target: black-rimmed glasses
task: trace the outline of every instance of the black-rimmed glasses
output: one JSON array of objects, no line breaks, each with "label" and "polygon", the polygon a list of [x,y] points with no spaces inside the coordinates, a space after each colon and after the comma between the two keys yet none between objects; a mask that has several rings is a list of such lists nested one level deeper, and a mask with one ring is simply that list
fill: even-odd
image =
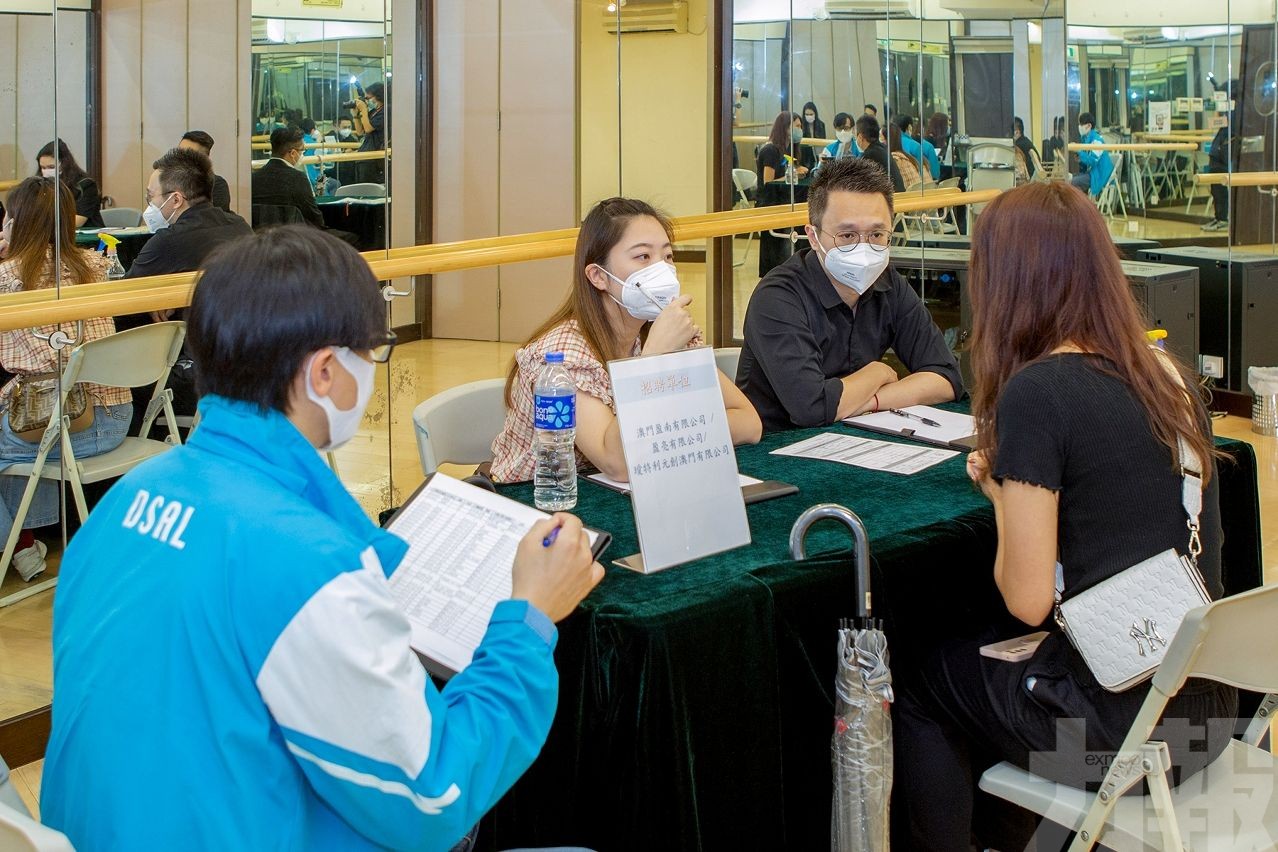
[{"label": "black-rimmed glasses", "polygon": [[817,230],[833,239],[835,248],[845,252],[850,251],[863,242],[875,250],[880,252],[886,250],[891,238],[891,230],[877,229],[867,233],[855,232],[831,233],[818,228]]}]

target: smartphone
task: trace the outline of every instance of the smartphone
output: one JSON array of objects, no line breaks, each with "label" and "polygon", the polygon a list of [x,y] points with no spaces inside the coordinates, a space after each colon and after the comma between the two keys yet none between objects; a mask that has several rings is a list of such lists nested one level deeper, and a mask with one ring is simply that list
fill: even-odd
[{"label": "smartphone", "polygon": [[1031,658],[1039,645],[1048,634],[1045,630],[1016,638],[981,646],[980,651],[981,655],[994,659],[1012,662],[1018,662]]}]

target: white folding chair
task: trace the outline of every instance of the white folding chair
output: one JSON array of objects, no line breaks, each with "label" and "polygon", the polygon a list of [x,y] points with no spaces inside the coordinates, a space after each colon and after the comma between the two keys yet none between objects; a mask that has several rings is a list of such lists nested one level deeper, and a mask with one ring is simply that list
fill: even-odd
[{"label": "white folding chair", "polygon": [[[1200,150],[1193,152],[1190,170],[1194,175],[1205,173],[1209,162],[1209,154]],[[1188,180],[1190,188],[1185,209],[1186,215],[1190,214],[1192,205],[1197,197],[1199,186],[1196,180]],[[1211,198],[1209,191],[1205,200],[1210,204]]]},{"label": "white folding chair", "polygon": [[504,395],[506,379],[490,379],[469,383],[441,392],[422,402],[413,411],[413,420],[423,472],[427,475],[434,473],[440,464],[449,463],[462,465],[479,464],[492,458],[492,443],[503,428],[506,411]]},{"label": "white folding chair", "polygon": [[142,211],[134,208],[120,207],[113,207],[109,208],[102,208],[100,212],[105,228],[130,228],[138,226],[141,222]]},{"label": "white folding chair", "polygon": [[[747,169],[733,168],[732,177],[735,193],[733,209],[746,209],[752,206],[747,193],[757,186],[758,177],[755,172]],[[745,251],[740,261],[734,261],[732,265],[738,268],[744,266],[747,261],[750,247],[754,237],[754,232],[750,232],[747,236]],[[735,236],[732,241],[735,245]]]},{"label": "white folding chair", "polygon": [[60,832],[42,825],[25,813],[15,809],[0,798],[0,849],[10,852],[74,852],[72,845],[66,836]]},{"label": "white folding chair", "polygon": [[741,347],[724,347],[713,350],[717,368],[732,381],[735,381],[741,351]]},{"label": "white folding chair", "polygon": [[[1278,837],[1278,763],[1267,748],[1258,747],[1278,706],[1278,656],[1272,651],[1278,642],[1278,586],[1266,586],[1190,611],[1175,635],[1152,682],[1151,689],[1096,795],[1050,782],[1004,762],[984,772],[980,789],[1042,815],[1052,822],[1077,832],[1070,852],[1089,850],[1098,842],[1113,850],[1272,849]],[[1169,700],[1182,689],[1189,678],[1206,678],[1267,695],[1241,741],[1234,739],[1213,763],[1171,790],[1166,776],[1171,762],[1166,743],[1150,739]],[[1144,780],[1151,794],[1143,797],[1123,794]]]},{"label": "white folding chair", "polygon": [[386,197],[386,189],[385,185],[377,183],[354,183],[340,186],[335,193],[335,197],[378,197],[382,198]]},{"label": "white folding chair", "polygon": [[[1128,218],[1122,191],[1122,170],[1124,159],[1122,152],[1112,154],[1113,169],[1109,177],[1103,186],[1097,200],[1098,208],[1103,216],[1110,218],[1116,217],[1124,219]],[[1122,210],[1121,215],[1117,214],[1117,210]]]},{"label": "white folding chair", "polygon": [[[23,524],[40,479],[67,480],[82,522],[89,515],[82,485],[122,476],[138,464],[180,443],[171,403],[172,392],[164,388],[172,366],[180,355],[185,335],[184,322],[166,322],[144,326],[80,344],[72,352],[61,377],[61,394],[33,462],[10,465],[0,475],[23,476],[29,478],[0,559],[0,578],[8,568]],[[118,387],[137,387],[156,384],[138,435],[146,436],[162,410],[169,425],[167,442],[141,437],[126,437],[120,446],[106,453],[77,459],[71,446],[70,418],[61,414],[71,388],[79,382]],[[57,584],[56,576],[30,585],[0,600],[3,607]],[[56,441],[61,443],[61,462],[45,464]]]}]

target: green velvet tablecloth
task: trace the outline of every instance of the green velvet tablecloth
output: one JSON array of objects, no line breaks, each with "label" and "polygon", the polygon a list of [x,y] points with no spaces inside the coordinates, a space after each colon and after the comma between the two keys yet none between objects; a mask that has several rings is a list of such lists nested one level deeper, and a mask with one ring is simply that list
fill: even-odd
[{"label": "green velvet tablecloth", "polygon": [[[740,472],[762,479],[779,479],[800,486],[799,494],[748,506],[752,545],[647,576],[609,565],[607,577],[574,615],[561,624],[556,658],[561,676],[560,704],[550,737],[538,761],[486,819],[479,843],[486,849],[573,844],[604,850],[828,849],[831,792],[830,754],[837,620],[853,614],[851,540],[841,525],[827,521],[812,529],[806,562],[795,563],[788,552],[789,529],[802,510],[821,502],[837,502],[860,514],[870,534],[875,615],[886,618],[894,668],[908,666],[915,647],[966,624],[1004,618],[991,573],[996,536],[990,504],[967,482],[962,454],[913,476],[880,473],[828,462],[769,455],[770,451],[824,431],[852,431],[843,426],[771,434],[758,446],[737,449]],[[1237,463],[1222,463],[1222,513],[1226,520],[1226,590],[1235,591],[1260,584],[1259,525],[1254,453],[1247,443],[1224,442]],[[576,512],[588,525],[610,531],[615,538],[604,562],[638,551],[629,498],[582,480]],[[531,486],[502,488],[508,496],[531,503]]]}]

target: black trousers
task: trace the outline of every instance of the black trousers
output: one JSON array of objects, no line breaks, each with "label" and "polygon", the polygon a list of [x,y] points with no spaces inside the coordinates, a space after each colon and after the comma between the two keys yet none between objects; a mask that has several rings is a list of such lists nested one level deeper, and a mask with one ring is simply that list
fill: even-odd
[{"label": "black trousers", "polygon": [[[1120,693],[1108,693],[1071,662],[1078,658],[1060,633],[1054,633],[1032,659],[1015,664],[980,656],[980,646],[1019,635],[990,628],[970,638],[956,640],[927,654],[918,664],[897,673],[897,700],[893,707],[894,745],[893,841],[900,849],[969,852],[972,842],[1007,852],[1024,849],[1059,850],[1068,838],[1059,826],[1036,827],[1037,817],[978,791],[977,783],[984,769],[1005,760],[1055,782],[1096,789],[1147,693],[1148,684]],[[1167,709],[1159,736],[1168,742],[1179,778],[1189,777],[1220,754],[1235,729],[1236,693],[1231,689],[1192,680]]]},{"label": "black trousers", "polygon": [[1228,222],[1230,217],[1229,204],[1230,199],[1229,194],[1229,187],[1222,185],[1218,185],[1212,184],[1210,188],[1214,211],[1214,218],[1219,221]]}]

